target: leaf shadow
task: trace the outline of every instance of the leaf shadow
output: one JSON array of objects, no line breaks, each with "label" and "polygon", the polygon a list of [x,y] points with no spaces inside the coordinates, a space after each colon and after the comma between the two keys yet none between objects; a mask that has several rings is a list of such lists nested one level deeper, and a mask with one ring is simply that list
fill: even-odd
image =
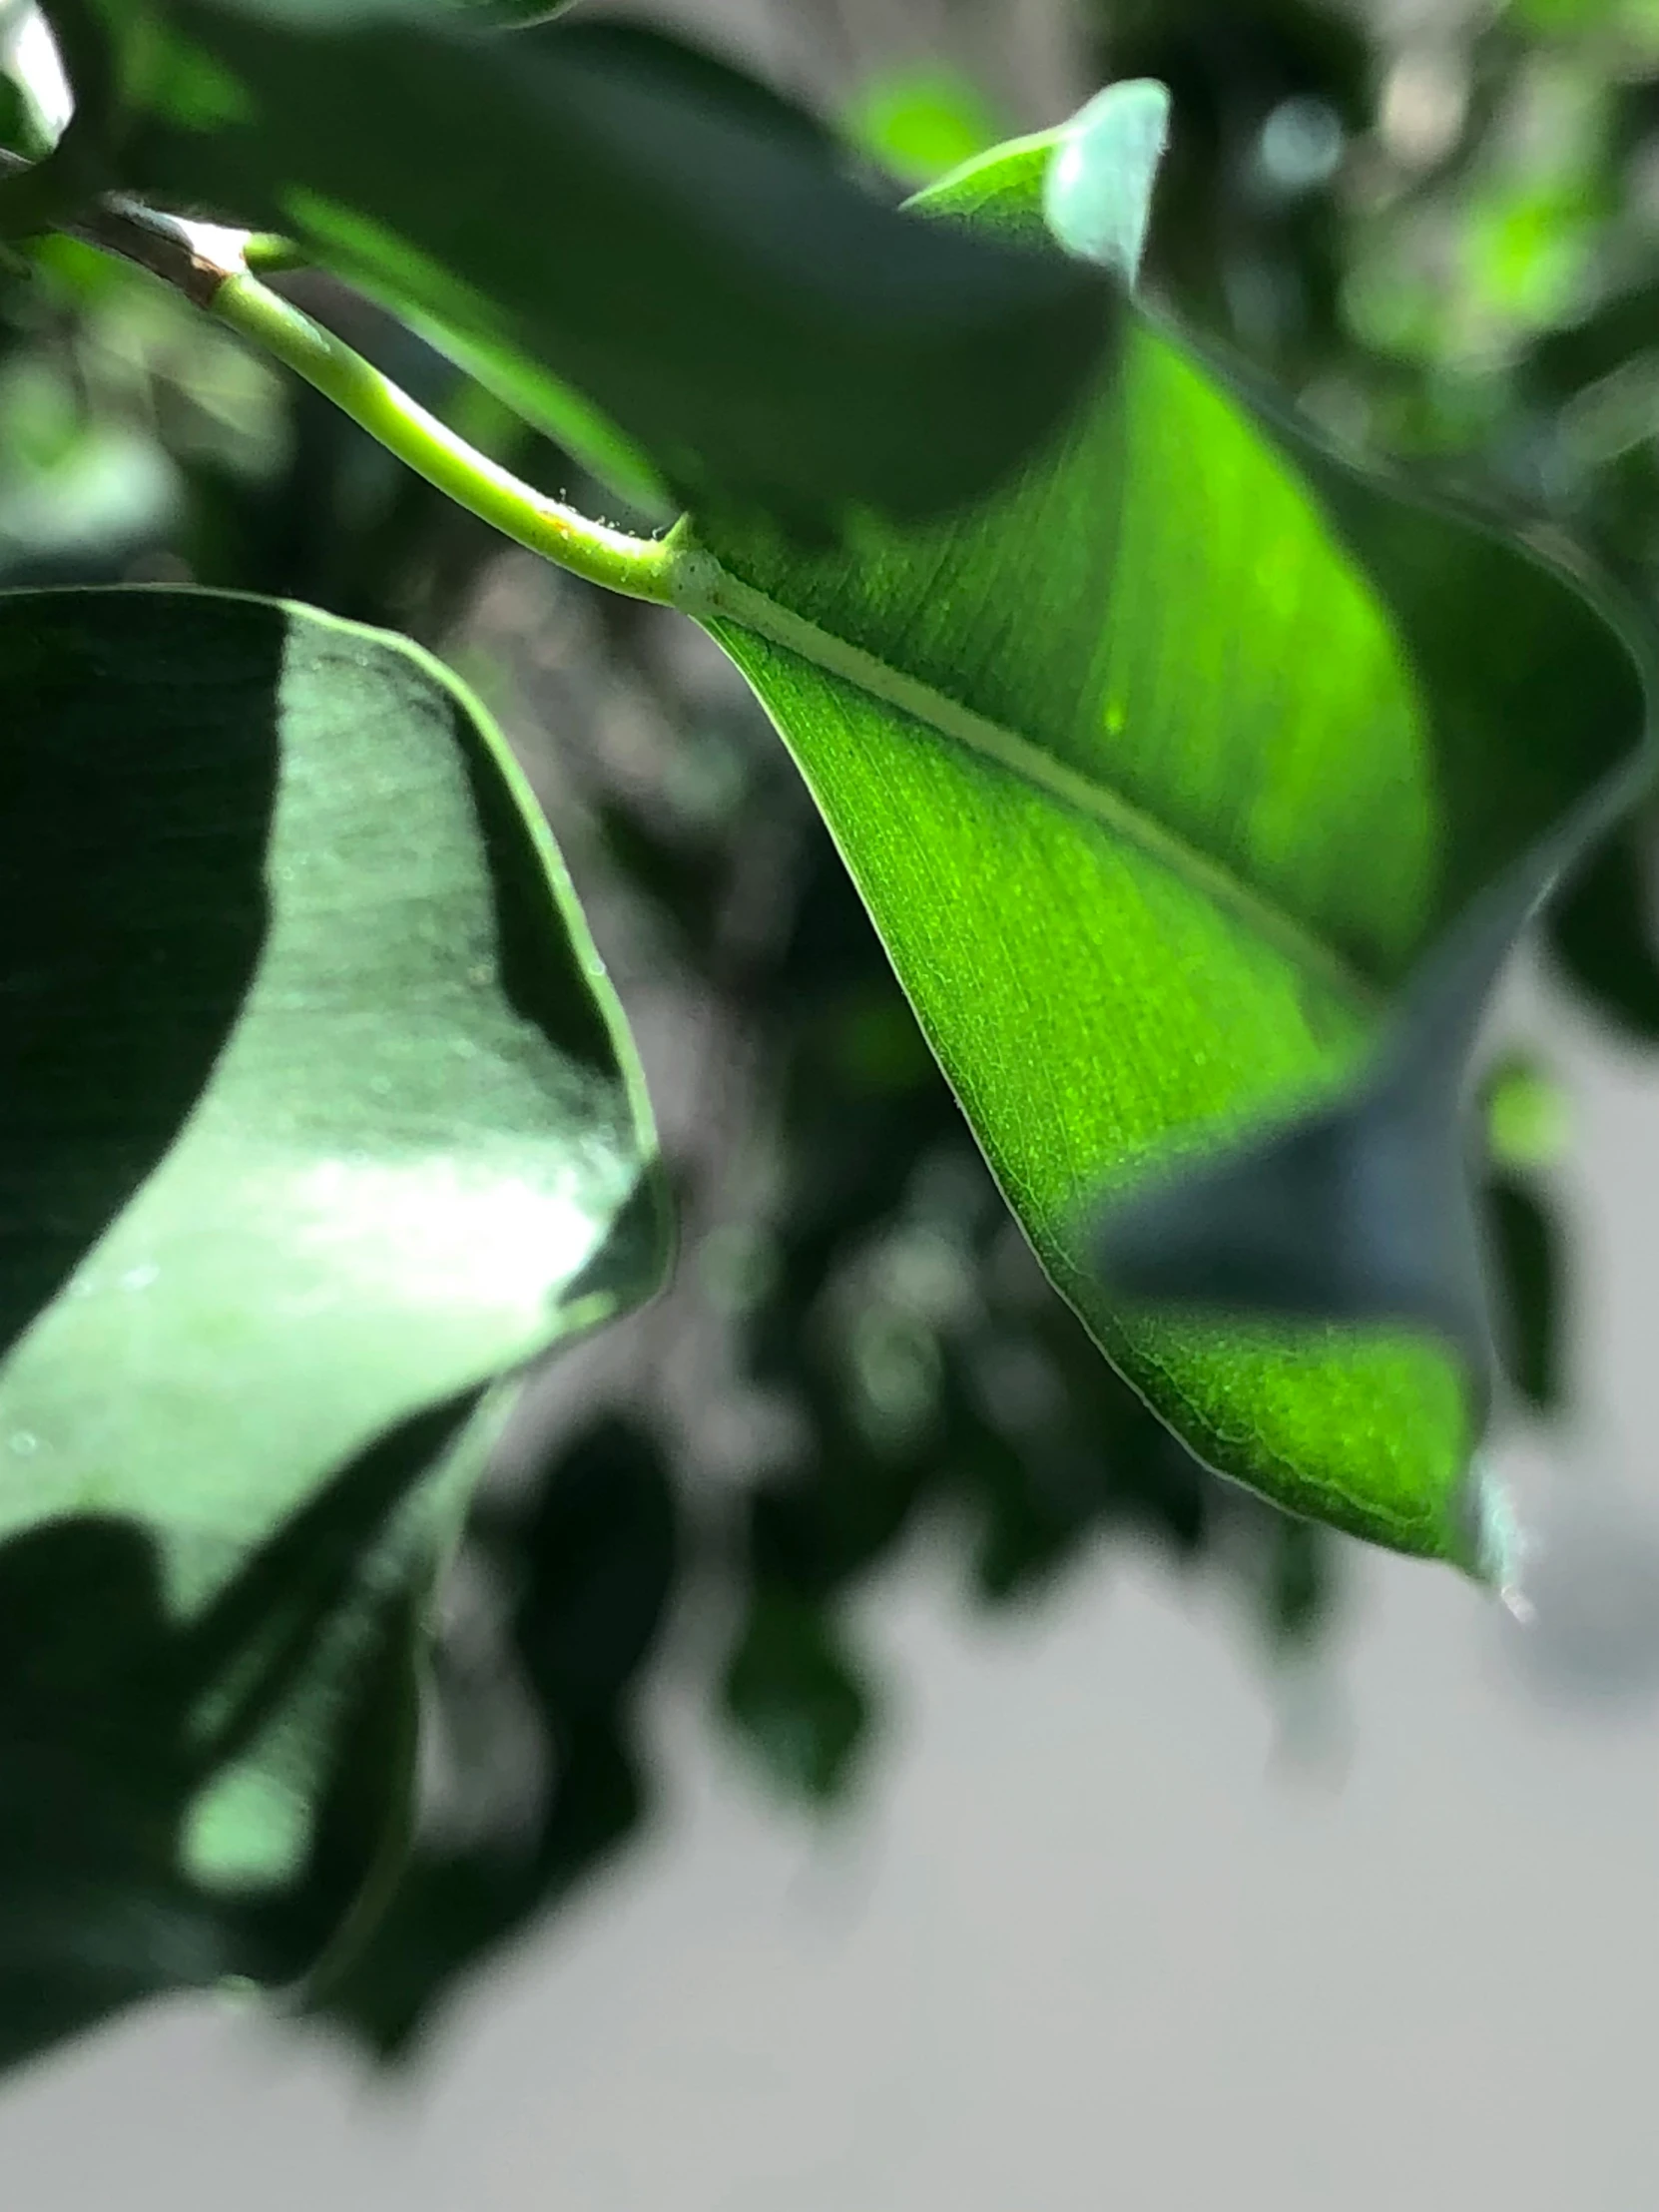
[{"label": "leaf shadow", "polygon": [[96,633],[70,593],[0,598],[0,682],[11,710],[0,760],[0,813],[8,824],[0,886],[0,1350],[11,1345],[55,1295],[166,1154],[201,1094],[251,987],[269,922],[265,861],[277,778],[279,672],[284,626],[278,610],[221,599],[208,626],[189,594],[100,593]]},{"label": "leaf shadow", "polygon": [[[117,1518],[82,1514],[35,1526],[0,1544],[0,2065],[14,2064],[144,1996],[241,1977],[277,1984],[302,1973],[348,1916],[395,1828],[412,1738],[412,1626],[423,1593],[376,1567],[374,1557],[414,1488],[459,1435],[480,1394],[471,1390],[396,1424],[354,1457],[255,1553],[200,1615],[181,1623],[169,1609],[160,1549],[144,1529]],[[345,1620],[352,1626],[345,1690],[329,1714],[330,1740],[302,1862],[280,1887],[239,1893],[192,1878],[187,1825],[206,1788],[252,1748],[301,1686],[323,1643]]]}]

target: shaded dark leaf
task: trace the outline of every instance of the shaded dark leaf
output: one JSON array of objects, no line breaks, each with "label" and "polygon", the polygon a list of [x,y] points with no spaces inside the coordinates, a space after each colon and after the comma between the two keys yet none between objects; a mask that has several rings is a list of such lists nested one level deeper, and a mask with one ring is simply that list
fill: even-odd
[{"label": "shaded dark leaf", "polygon": [[790,1591],[763,1583],[756,1588],[743,1632],[729,1664],[723,1687],[726,1710],[770,1778],[786,1795],[821,1802],[831,1800],[846,1786],[871,1717],[871,1696],[848,1656],[827,1609]]},{"label": "shaded dark leaf", "polygon": [[1329,1535],[1316,1524],[1287,1515],[1281,1516],[1271,1532],[1271,1562],[1265,1595],[1268,1625],[1273,1641],[1282,1648],[1306,1646],[1315,1640],[1335,1600]]},{"label": "shaded dark leaf", "polygon": [[512,1610],[512,1641],[536,1696],[561,1725],[572,1725],[615,1705],[643,1664],[659,1630],[673,1580],[677,1549],[675,1500],[661,1446],[649,1431],[618,1415],[602,1420],[567,1446],[548,1472],[536,1510],[513,1538],[503,1563],[517,1587]]},{"label": "shaded dark leaf", "polygon": [[1483,1191],[1485,1226],[1499,1311],[1499,1348],[1507,1372],[1526,1401],[1538,1411],[1550,1411],[1562,1399],[1562,1238],[1553,1214],[1530,1185],[1512,1176],[1489,1175]]},{"label": "shaded dark leaf", "polygon": [[1644,1043],[1659,1043],[1659,959],[1656,955],[1651,847],[1652,824],[1640,818],[1619,826],[1573,874],[1545,918],[1545,942],[1559,968],[1581,988],[1597,1011],[1628,1035]]},{"label": "shaded dark leaf", "polygon": [[504,41],[394,23],[304,34],[192,0],[177,0],[182,59],[170,111],[165,79],[124,156],[130,183],[165,203],[205,207],[254,229],[282,233],[457,346],[463,362],[580,449],[536,387],[549,374],[582,392],[680,488],[824,521],[863,504],[894,514],[927,514],[989,487],[1057,423],[1100,358],[1115,316],[1110,287],[1092,274],[898,215],[843,177],[835,149],[803,114],[733,70],[659,35],[620,25],[557,26]]},{"label": "shaded dark leaf", "polygon": [[[509,1796],[495,1825],[462,1845],[419,1835],[394,1891],[367,1935],[319,1983],[312,2005],[347,2025],[383,2057],[404,2054],[427,2028],[460,1977],[537,1915],[552,1908],[636,1829],[648,1805],[634,1740],[633,1691],[663,1624],[674,1586],[678,1545],[675,1502],[661,1448],[646,1429],[613,1415],[582,1432],[550,1464],[529,1514],[492,1512],[474,1523],[473,1537],[505,1595],[505,1637],[477,1680],[440,1670],[436,1681],[487,1746],[502,1717],[488,1709],[526,1693],[548,1772],[539,1803],[525,1801],[525,1787]],[[464,1762],[453,1786],[464,1797],[490,1780]]]}]

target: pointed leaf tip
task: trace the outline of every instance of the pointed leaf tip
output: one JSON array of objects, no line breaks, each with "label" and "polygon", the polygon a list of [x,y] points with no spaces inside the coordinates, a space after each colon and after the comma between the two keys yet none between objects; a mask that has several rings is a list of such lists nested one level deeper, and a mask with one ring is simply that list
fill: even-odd
[{"label": "pointed leaf tip", "polygon": [[1147,78],[1110,85],[1094,97],[1062,130],[1044,182],[1044,217],[1053,236],[1068,254],[1114,272],[1133,286],[1144,255],[1157,173],[1169,139],[1171,96],[1163,85]]}]

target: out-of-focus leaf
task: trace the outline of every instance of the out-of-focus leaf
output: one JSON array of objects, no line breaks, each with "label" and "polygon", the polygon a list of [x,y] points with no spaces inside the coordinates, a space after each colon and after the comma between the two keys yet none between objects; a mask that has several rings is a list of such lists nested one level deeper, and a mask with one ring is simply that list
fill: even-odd
[{"label": "out-of-focus leaf", "polygon": [[39,18],[27,6],[0,6],[0,145],[34,162],[45,155],[63,127],[65,97],[59,70],[50,66],[57,61]]},{"label": "out-of-focus leaf", "polygon": [[235,1974],[288,1981],[307,1966],[396,1849],[406,1800],[416,1631],[478,1465],[505,1409],[495,1379],[650,1290],[664,1262],[653,1143],[627,1038],[553,848],[497,733],[439,666],[401,641],[277,603],[185,591],[19,593],[0,599],[7,863],[0,880],[5,1090],[0,1105],[0,1582],[38,1595],[1,1607],[0,1732],[18,1808],[5,1820],[0,2047],[12,2057],[144,1989]]},{"label": "out-of-focus leaf", "polygon": [[[302,30],[350,29],[375,24],[458,22],[471,26],[517,27],[542,23],[563,12],[572,0],[217,0],[227,9],[276,26]],[[107,14],[117,20],[130,8],[130,0],[102,0]]]},{"label": "out-of-focus leaf", "polygon": [[982,92],[968,78],[937,68],[898,70],[863,83],[841,118],[841,130],[850,145],[896,179],[918,189],[988,150],[1005,135]]},{"label": "out-of-focus leaf", "polygon": [[[36,67],[18,72],[28,107],[34,111],[34,127],[26,127],[17,145],[6,141],[10,154],[37,153],[42,135],[51,141],[31,167],[0,177],[0,241],[37,237],[80,211],[110,184],[109,155],[119,126],[121,87],[118,59],[101,16],[100,0],[53,0],[42,11],[52,31],[47,53],[55,66],[48,72],[38,51],[32,58]],[[48,116],[47,101],[62,103],[68,118]],[[25,58],[20,38],[13,47],[12,59]]]},{"label": "out-of-focus leaf", "polygon": [[788,1795],[822,1803],[843,1789],[870,1720],[870,1697],[846,1653],[828,1607],[765,1581],[754,1592],[748,1619],[725,1676],[724,1699],[729,1715],[776,1786]]},{"label": "out-of-focus leaf", "polygon": [[1271,1534],[1272,1553],[1266,1588],[1267,1625],[1273,1642],[1282,1649],[1308,1645],[1317,1634],[1334,1602],[1331,1538],[1317,1524],[1285,1515]]},{"label": "out-of-focus leaf", "polygon": [[1557,966],[1585,993],[1597,1011],[1630,1036],[1645,1043],[1659,1042],[1659,957],[1656,953],[1651,854],[1652,825],[1642,819],[1620,826],[1573,875],[1547,916],[1545,942]]},{"label": "out-of-focus leaf", "polygon": [[1579,34],[1589,31],[1614,30],[1640,25],[1652,29],[1652,11],[1645,0],[1510,0],[1509,14],[1518,28],[1545,36]]},{"label": "out-of-focus leaf", "polygon": [[802,113],[729,68],[657,34],[618,25],[559,25],[505,39],[395,23],[304,35],[199,0],[176,0],[175,73],[151,67],[145,120],[124,148],[126,181],[163,204],[207,208],[248,228],[292,237],[327,266],[467,347],[466,364],[524,400],[542,371],[583,393],[683,493],[694,490],[822,521],[865,505],[898,516],[931,513],[986,489],[1057,424],[1100,359],[1115,318],[1110,289],[1097,275],[891,212],[842,175],[835,147]]},{"label": "out-of-focus leaf", "polygon": [[[1385,1321],[1377,1283],[1353,1285],[1365,1327],[1130,1314],[1097,1280],[1089,1201],[1322,1105],[1374,1065],[1422,960],[1495,880],[1516,873],[1515,924],[1538,889],[1528,856],[1574,807],[1595,814],[1644,758],[1645,696],[1632,650],[1567,576],[1528,550],[1347,468],[1150,315],[1135,312],[1120,357],[1064,449],[966,520],[922,530],[865,529],[848,549],[812,557],[701,517],[692,538],[721,564],[704,579],[715,634],[750,678],[803,767],[1001,1185],[1049,1272],[1115,1362],[1203,1459],[1289,1507],[1399,1548],[1469,1560],[1461,1487],[1485,1392],[1479,1361],[1455,1356],[1411,1301]],[[934,211],[1038,235],[1050,155],[1085,169],[1095,141],[1103,197],[1127,188],[1098,103],[1073,135],[1019,143],[927,196]],[[1458,1073],[1435,1090],[1428,1145],[1415,1106],[1380,1115],[1379,1134],[1412,1132],[1408,1163],[1448,1139],[1430,1183],[1446,1202],[1451,1281],[1430,1302],[1466,1345],[1485,1336],[1453,1147]],[[1446,1047],[1454,1053],[1474,1018],[1455,990]],[[1403,1277],[1437,1281],[1431,1258],[1399,1254]],[[1410,1219],[1439,1234],[1434,1208],[1419,1201]],[[1481,940],[1475,985],[1499,956]],[[1405,1055],[1424,1056],[1437,1013]]]},{"label": "out-of-focus leaf", "polygon": [[1581,317],[1543,335],[1527,354],[1521,369],[1532,391],[1555,404],[1598,384],[1659,348],[1659,287],[1646,285],[1614,293]]},{"label": "out-of-focus leaf", "polygon": [[[479,1526],[480,1550],[504,1592],[508,1634],[480,1682],[458,1681],[450,1692],[457,1701],[492,1703],[526,1694],[551,1774],[537,1806],[510,1797],[496,1829],[459,1845],[419,1838],[386,1908],[361,1943],[317,1990],[315,2006],[352,2027],[383,2057],[402,2052],[419,2035],[458,1977],[537,1913],[554,1905],[638,1824],[646,1803],[629,1708],[633,1686],[659,1632],[672,1590],[677,1550],[675,1501],[661,1450],[652,1436],[627,1419],[608,1415],[560,1452],[528,1516],[492,1517]],[[474,1792],[489,1780],[463,1767],[455,1787]]]},{"label": "out-of-focus leaf", "polygon": [[1559,1081],[1532,1056],[1517,1052],[1506,1055],[1483,1075],[1480,1093],[1480,1122],[1488,1158],[1501,1170],[1522,1172],[1555,1166],[1566,1152],[1570,1138],[1570,1105]]},{"label": "out-of-focus leaf", "polygon": [[1562,1242],[1555,1218],[1529,1184],[1513,1175],[1493,1174],[1486,1181],[1483,1194],[1485,1229],[1499,1308],[1499,1346],[1507,1372],[1523,1398],[1539,1412],[1553,1409],[1562,1396]]}]

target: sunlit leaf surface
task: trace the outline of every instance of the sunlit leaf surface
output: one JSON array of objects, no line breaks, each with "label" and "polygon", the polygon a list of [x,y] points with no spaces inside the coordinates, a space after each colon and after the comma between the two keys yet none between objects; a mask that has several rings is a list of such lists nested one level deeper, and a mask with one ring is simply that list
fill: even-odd
[{"label": "sunlit leaf surface", "polygon": [[[1484,1382],[1423,1314],[1392,1325],[1135,1316],[1102,1289],[1089,1228],[1102,1195],[1326,1097],[1358,1074],[1386,1033],[1418,962],[1486,884],[1515,870],[1560,819],[1630,767],[1643,738],[1643,691],[1631,653],[1576,587],[1531,552],[1348,470],[1234,385],[1155,315],[1136,311],[1084,421],[1041,465],[967,521],[905,532],[871,525],[848,550],[814,557],[705,513],[697,540],[742,580],[711,627],[768,705],[828,817],[920,1017],[1011,1202],[1052,1275],[1123,1372],[1206,1460],[1289,1506],[1408,1551],[1470,1557],[1460,1492]],[[1136,213],[1088,208],[1088,195],[1145,194],[1145,162],[1126,161],[1121,120],[1097,102],[1068,134],[1014,144],[935,189],[931,209],[1035,238],[1058,145],[1073,247],[1134,234]]]}]

